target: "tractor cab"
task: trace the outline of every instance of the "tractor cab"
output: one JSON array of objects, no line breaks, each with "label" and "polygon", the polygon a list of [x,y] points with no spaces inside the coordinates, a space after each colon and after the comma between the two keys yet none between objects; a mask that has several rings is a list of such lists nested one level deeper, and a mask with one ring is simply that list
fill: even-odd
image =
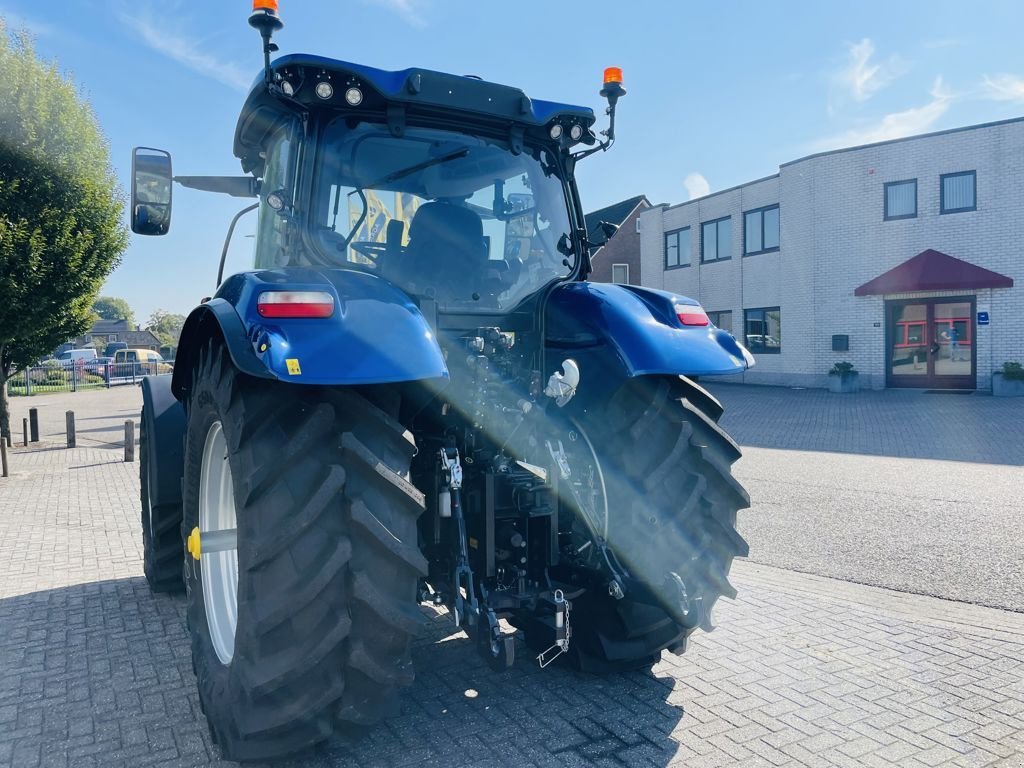
[{"label": "tractor cab", "polygon": [[300,55],[285,57],[272,64],[272,88],[259,83],[245,104],[236,133],[235,150],[245,168],[261,179],[256,269],[300,266],[354,270],[377,275],[417,299],[434,299],[440,311],[508,310],[549,282],[579,273],[582,221],[571,171],[573,146],[595,140],[589,128],[595,118],[590,110],[532,101],[519,90],[478,80],[423,70],[389,72],[328,59]]}]

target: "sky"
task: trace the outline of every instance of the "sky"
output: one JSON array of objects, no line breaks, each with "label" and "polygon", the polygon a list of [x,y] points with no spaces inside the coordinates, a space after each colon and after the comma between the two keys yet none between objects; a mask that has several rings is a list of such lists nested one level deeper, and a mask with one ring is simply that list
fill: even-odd
[{"label": "sky", "polygon": [[[618,105],[616,146],[581,163],[577,175],[586,211],[641,193],[655,203],[676,203],[777,172],[779,164],[820,151],[1024,115],[1024,60],[1019,55],[1024,6],[1021,2],[859,2],[855,3],[662,1],[561,3],[532,0],[504,3],[475,0],[280,0],[284,28],[275,38],[283,53],[313,53],[388,69],[419,67],[465,74],[520,87],[532,97],[591,106],[601,116],[595,128],[604,128],[601,74],[605,66],[621,66],[628,94]],[[10,26],[28,28],[41,56],[71,75],[92,105],[110,145],[117,176],[127,190],[132,146],[142,145],[170,150],[177,175],[238,174],[241,168],[232,154],[233,131],[242,100],[262,65],[259,35],[246,24],[251,5],[247,0],[0,0],[0,14]],[[177,187],[171,231],[166,237],[135,237],[102,292],[127,299],[143,324],[155,308],[186,314],[215,289],[217,264],[230,217],[248,201]],[[225,273],[251,268],[253,215],[237,228]]]}]

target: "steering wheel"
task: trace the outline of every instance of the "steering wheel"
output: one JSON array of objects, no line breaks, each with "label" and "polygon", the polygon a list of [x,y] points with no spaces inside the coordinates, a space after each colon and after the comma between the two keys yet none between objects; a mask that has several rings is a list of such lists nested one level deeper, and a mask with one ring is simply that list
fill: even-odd
[{"label": "steering wheel", "polygon": [[374,260],[387,251],[387,244],[373,241],[357,241],[350,243],[350,247],[360,254]]}]

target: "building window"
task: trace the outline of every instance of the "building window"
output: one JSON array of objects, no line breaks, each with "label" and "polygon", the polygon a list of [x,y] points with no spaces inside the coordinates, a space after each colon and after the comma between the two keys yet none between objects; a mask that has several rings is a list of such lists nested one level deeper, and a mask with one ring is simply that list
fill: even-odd
[{"label": "building window", "polygon": [[612,264],[612,282],[617,284],[628,285],[629,283],[629,264]]},{"label": "building window", "polygon": [[701,224],[701,258],[703,263],[726,260],[731,259],[731,217],[726,217]]},{"label": "building window", "polygon": [[118,341],[117,335],[115,334],[110,334],[107,338],[108,343],[113,343]]},{"label": "building window", "polygon": [[639,217],[640,216],[638,216],[635,221],[635,231],[640,234],[641,228],[641,221]]},{"label": "building window", "polygon": [[892,182],[884,184],[884,220],[892,220],[912,218],[917,217],[917,179]]},{"label": "building window", "polygon": [[733,333],[732,318],[732,311],[719,311],[715,312],[706,312],[711,323],[717,327],[730,333]]},{"label": "building window", "polygon": [[691,266],[691,253],[690,226],[682,229],[670,232],[665,234],[665,263],[666,269],[670,269]]},{"label": "building window", "polygon": [[781,352],[781,312],[779,307],[745,309],[745,333],[746,345],[750,351],[759,354],[777,354]]},{"label": "building window", "polygon": [[750,211],[744,213],[744,255],[750,255],[778,251],[780,246],[780,210],[778,204],[767,207]]},{"label": "building window", "polygon": [[971,171],[940,175],[940,212],[943,214],[970,211],[976,210],[976,171]]}]

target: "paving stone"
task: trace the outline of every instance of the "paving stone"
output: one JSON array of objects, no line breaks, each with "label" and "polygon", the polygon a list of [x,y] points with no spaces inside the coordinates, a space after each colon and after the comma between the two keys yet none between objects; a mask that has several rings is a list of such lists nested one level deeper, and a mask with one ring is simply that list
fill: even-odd
[{"label": "paving stone", "polygon": [[[530,766],[837,766],[1019,765],[1024,748],[1023,622],[1018,615],[943,601],[940,611],[922,598],[737,562],[732,578],[740,597],[716,606],[717,632],[695,635],[683,657],[666,656],[654,671],[591,677],[556,667],[540,672],[525,651],[510,674],[494,677],[464,639],[454,638],[446,613],[429,611],[426,629],[413,648],[418,675],[398,718],[358,740],[340,738],[287,764],[288,768],[487,765]],[[14,476],[0,486],[0,765],[118,768],[227,765],[210,744],[194,688],[183,598],[151,595],[142,577],[137,465],[122,463],[119,448],[91,445],[73,450],[13,452]],[[138,404],[136,391],[117,393],[78,410],[115,411],[118,420]],[[480,693],[473,704],[463,694],[471,687]]]}]

